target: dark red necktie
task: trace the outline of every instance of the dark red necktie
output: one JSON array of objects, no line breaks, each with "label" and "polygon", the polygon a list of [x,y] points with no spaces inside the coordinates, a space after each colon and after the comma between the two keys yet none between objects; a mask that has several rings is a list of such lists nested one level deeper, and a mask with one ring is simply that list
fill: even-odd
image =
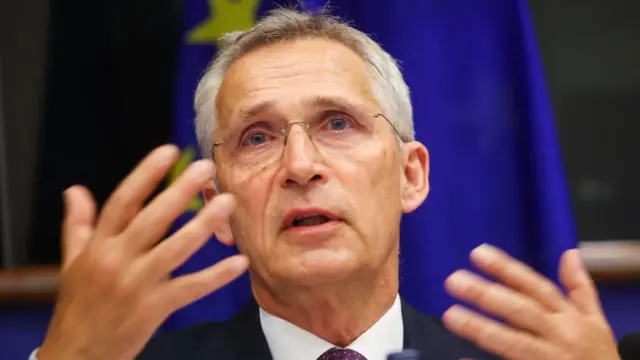
[{"label": "dark red necktie", "polygon": [[364,356],[356,351],[348,349],[342,349],[334,347],[334,348],[328,350],[319,357],[318,356],[318,360],[368,360]]}]

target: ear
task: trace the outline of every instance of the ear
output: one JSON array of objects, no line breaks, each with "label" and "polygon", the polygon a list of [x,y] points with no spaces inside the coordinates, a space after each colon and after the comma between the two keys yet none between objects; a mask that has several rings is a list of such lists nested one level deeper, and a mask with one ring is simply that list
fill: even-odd
[{"label": "ear", "polygon": [[205,202],[206,203],[207,203],[213,199],[213,197],[219,194],[219,192],[215,184],[213,179],[209,180],[202,190],[202,196]]},{"label": "ear", "polygon": [[[228,221],[223,221],[214,232],[215,235],[218,240],[225,245],[230,246],[235,243],[230,225]],[[203,188],[201,192],[205,205],[211,201],[212,201],[214,197],[220,194],[220,192],[215,183],[214,180],[209,180]]]},{"label": "ear", "polygon": [[404,169],[402,185],[402,204],[403,212],[408,213],[412,212],[424,202],[430,190],[429,181],[429,153],[425,146],[419,142],[416,141],[404,144]]}]

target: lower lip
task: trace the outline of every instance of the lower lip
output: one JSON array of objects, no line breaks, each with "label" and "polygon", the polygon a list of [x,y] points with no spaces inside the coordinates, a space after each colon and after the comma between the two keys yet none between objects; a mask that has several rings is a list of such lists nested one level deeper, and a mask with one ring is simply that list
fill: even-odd
[{"label": "lower lip", "polygon": [[283,233],[290,234],[294,234],[297,236],[323,234],[325,234],[334,230],[344,223],[342,221],[332,220],[318,225],[304,226],[294,226],[286,229]]}]

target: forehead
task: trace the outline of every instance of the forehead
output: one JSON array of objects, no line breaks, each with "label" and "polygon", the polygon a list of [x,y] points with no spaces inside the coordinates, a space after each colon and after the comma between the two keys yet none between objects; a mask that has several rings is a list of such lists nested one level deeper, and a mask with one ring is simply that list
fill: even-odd
[{"label": "forehead", "polygon": [[288,41],[262,47],[250,52],[236,61],[226,73],[216,100],[216,109],[221,127],[236,117],[243,109],[250,108],[260,103],[267,103],[283,111],[291,110],[309,103],[317,103],[317,98],[329,98],[348,103],[367,103],[377,105],[372,95],[370,78],[365,61],[353,51],[341,43],[324,39],[315,38]]}]

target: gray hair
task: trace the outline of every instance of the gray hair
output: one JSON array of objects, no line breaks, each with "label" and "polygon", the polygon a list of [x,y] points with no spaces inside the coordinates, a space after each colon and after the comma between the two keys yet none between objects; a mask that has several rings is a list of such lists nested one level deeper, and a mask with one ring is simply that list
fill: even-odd
[{"label": "gray hair", "polygon": [[196,115],[195,123],[197,139],[203,157],[212,159],[213,135],[216,128],[217,118],[215,100],[226,72],[235,61],[252,50],[267,45],[288,40],[313,37],[324,38],[344,44],[366,61],[371,78],[372,91],[386,117],[397,130],[401,138],[407,140],[414,140],[413,116],[409,90],[395,60],[367,35],[351,27],[337,18],[328,14],[324,11],[314,14],[281,8],[271,12],[246,31],[238,31],[227,34],[219,40],[218,53],[200,81],[196,91],[194,104]]}]

